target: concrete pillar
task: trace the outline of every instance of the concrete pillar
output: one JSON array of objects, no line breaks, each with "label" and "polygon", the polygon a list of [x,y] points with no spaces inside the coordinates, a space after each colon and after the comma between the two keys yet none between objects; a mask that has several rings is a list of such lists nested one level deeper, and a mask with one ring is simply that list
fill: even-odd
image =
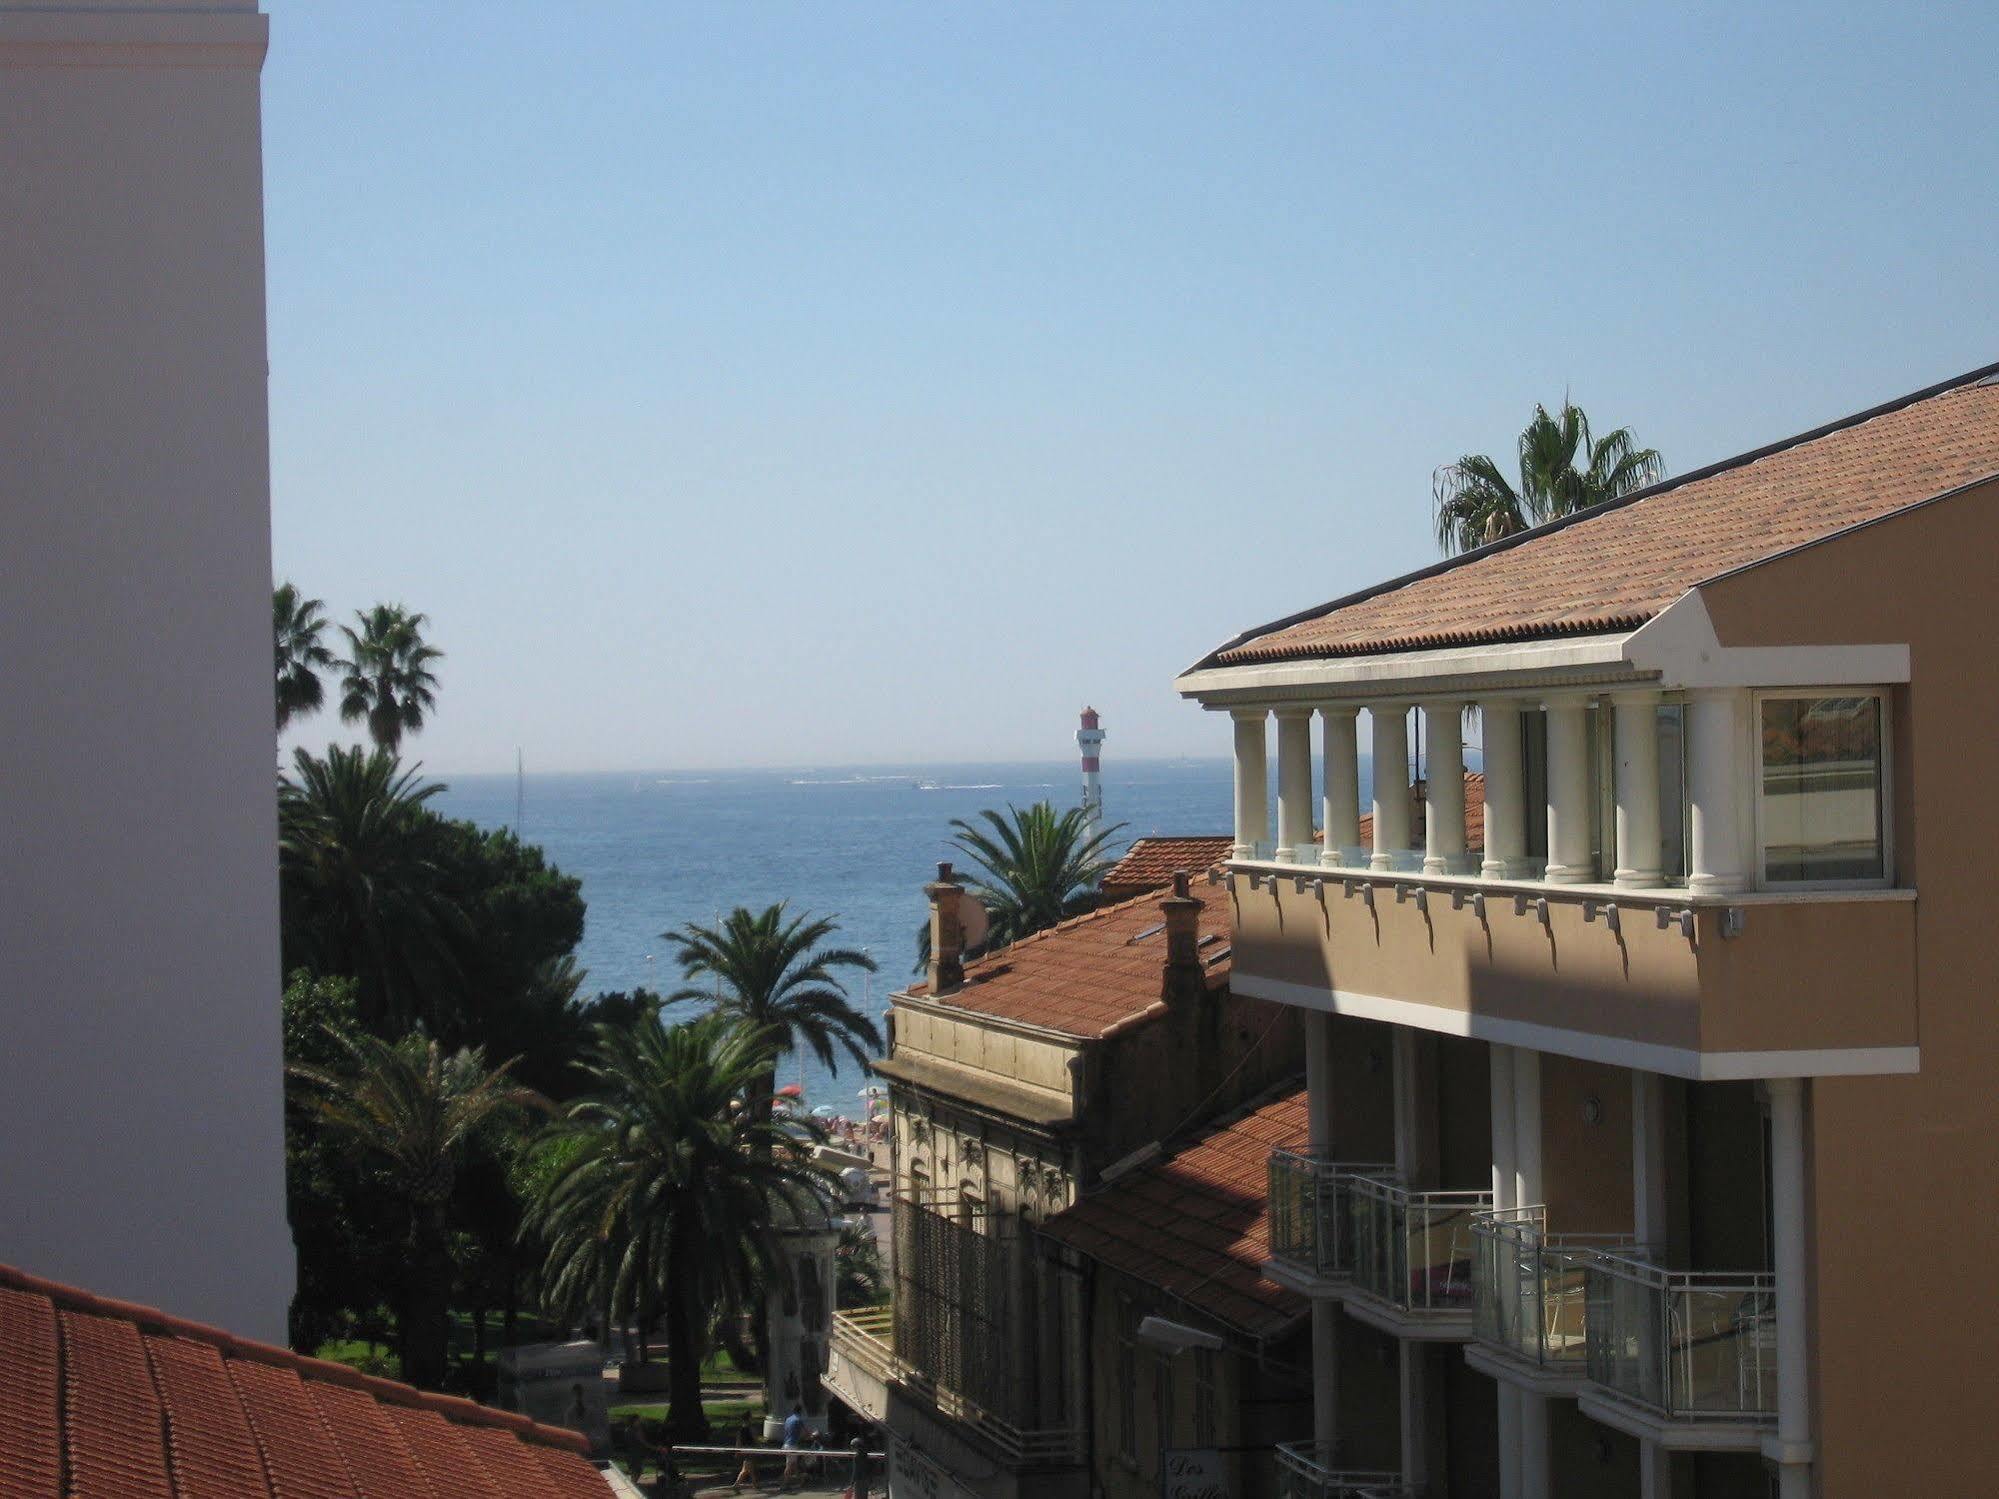
[{"label": "concrete pillar", "polygon": [[1328,1152],[1334,1149],[1334,1100],[1332,1082],[1333,1050],[1331,1016],[1324,1011],[1306,1010],[1303,1015],[1308,1104],[1308,1135],[1310,1148],[1315,1152]]},{"label": "concrete pillar", "polygon": [[1426,782],[1425,857],[1423,868],[1426,874],[1462,873],[1465,849],[1464,810],[1463,704],[1452,702],[1424,708],[1429,757]]},{"label": "concrete pillar", "polygon": [[1277,709],[1278,811],[1278,846],[1274,853],[1277,862],[1294,862],[1313,840],[1311,727],[1312,709],[1302,707]]},{"label": "concrete pillar", "polygon": [[1338,1302],[1322,1297],[1313,1299],[1311,1314],[1313,1400],[1313,1436],[1323,1452],[1336,1455],[1339,1450],[1339,1326],[1344,1314]]},{"label": "concrete pillar", "polygon": [[1660,828],[1658,696],[1656,692],[1620,693],[1613,695],[1615,776],[1615,880],[1618,885],[1636,889],[1657,887],[1663,883]]},{"label": "concrete pillar", "polygon": [[1427,1345],[1419,1341],[1404,1338],[1398,1342],[1401,1425],[1401,1473],[1404,1484],[1417,1493],[1426,1493],[1429,1479]]},{"label": "concrete pillar", "polygon": [[1322,709],[1324,797],[1322,818],[1324,841],[1320,862],[1327,867],[1338,866],[1346,862],[1346,851],[1359,845],[1358,818],[1358,763],[1356,733],[1357,708],[1329,707]]},{"label": "concrete pillar", "polygon": [[1549,1427],[1549,1396],[1519,1390],[1519,1482],[1522,1499],[1555,1499],[1551,1485]]},{"label": "concrete pillar", "polygon": [[1632,1070],[1632,1154],[1634,1239],[1638,1246],[1662,1258],[1668,1252],[1669,1236],[1665,1146],[1666,1142],[1665,1077],[1645,1070]]},{"label": "concrete pillar", "polygon": [[1673,1499],[1671,1452],[1655,1442],[1641,1439],[1639,1445],[1640,1499]]},{"label": "concrete pillar", "polygon": [[1370,867],[1375,870],[1392,869],[1397,855],[1410,847],[1410,790],[1407,704],[1384,703],[1370,705],[1372,728],[1372,801],[1373,839]]},{"label": "concrete pillar", "polygon": [[1808,1338],[1807,1221],[1805,1202],[1805,1081],[1796,1077],[1768,1081],[1771,1122],[1772,1237],[1776,1290],[1778,1407],[1777,1451],[1780,1499],[1807,1499],[1811,1488],[1810,1353]]},{"label": "concrete pillar", "polygon": [[1526,1047],[1515,1047],[1512,1056],[1512,1072],[1514,1088],[1514,1146],[1515,1170],[1514,1205],[1522,1207],[1542,1204],[1546,1199],[1542,1171],[1541,1074],[1540,1052]]},{"label": "concrete pillar", "polygon": [[1687,799],[1693,836],[1687,850],[1687,889],[1694,895],[1718,895],[1747,886],[1742,854],[1742,712],[1743,694],[1733,687],[1693,693],[1687,700]]},{"label": "concrete pillar", "polygon": [[1591,786],[1585,697],[1563,696],[1547,700],[1547,864],[1545,878],[1552,883],[1585,883],[1595,878],[1590,845]]},{"label": "concrete pillar", "polygon": [[1266,726],[1267,713],[1260,709],[1231,710],[1234,727],[1235,859],[1244,860],[1256,857],[1258,843],[1268,843],[1270,836]]},{"label": "concrete pillar", "polygon": [[1392,1053],[1392,1079],[1394,1126],[1394,1164],[1397,1172],[1407,1181],[1417,1181],[1421,1170],[1423,1155],[1419,1114],[1421,1087],[1419,1077],[1418,1033],[1409,1026],[1397,1026],[1393,1032]]},{"label": "concrete pillar", "polygon": [[1483,877],[1493,880],[1516,877],[1523,873],[1526,854],[1525,777],[1519,704],[1510,700],[1483,700],[1480,704],[1485,785]]},{"label": "concrete pillar", "polygon": [[[1515,1152],[1515,1091],[1512,1047],[1495,1044],[1489,1047],[1492,1188],[1496,1210],[1515,1206],[1516,1169]],[[1497,1437],[1500,1499],[1520,1499],[1520,1393],[1516,1386],[1503,1381],[1497,1385]]]}]

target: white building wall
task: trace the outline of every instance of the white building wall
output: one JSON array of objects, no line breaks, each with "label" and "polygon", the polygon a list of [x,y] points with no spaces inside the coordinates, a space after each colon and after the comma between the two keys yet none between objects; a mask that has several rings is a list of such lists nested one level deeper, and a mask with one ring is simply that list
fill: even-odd
[{"label": "white building wall", "polygon": [[5,518],[0,620],[0,1100],[0,1261],[260,1337],[281,1340],[295,1271],[283,1190],[259,74],[268,24],[251,0],[0,0],[0,502]]}]

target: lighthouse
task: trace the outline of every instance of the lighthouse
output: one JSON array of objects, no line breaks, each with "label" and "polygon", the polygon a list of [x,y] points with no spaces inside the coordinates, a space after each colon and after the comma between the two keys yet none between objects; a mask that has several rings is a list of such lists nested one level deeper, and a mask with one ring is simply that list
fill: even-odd
[{"label": "lighthouse", "polygon": [[1081,806],[1094,832],[1102,826],[1102,792],[1100,780],[1100,750],[1105,736],[1101,728],[1099,714],[1091,707],[1085,707],[1080,716],[1080,726],[1076,736],[1081,755],[1083,790]]}]

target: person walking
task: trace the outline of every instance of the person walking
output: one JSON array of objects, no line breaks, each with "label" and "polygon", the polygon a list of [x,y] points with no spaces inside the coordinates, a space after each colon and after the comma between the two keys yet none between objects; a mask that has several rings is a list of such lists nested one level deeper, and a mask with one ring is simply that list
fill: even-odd
[{"label": "person walking", "polygon": [[783,1424],[783,1447],[786,1453],[783,1474],[783,1488],[788,1491],[796,1487],[799,1478],[803,1435],[805,1424],[801,1407],[795,1404]]},{"label": "person walking", "polygon": [[759,1445],[757,1433],[752,1424],[746,1418],[737,1431],[737,1446],[743,1450],[741,1464],[731,1486],[731,1493],[739,1492],[742,1485],[747,1484],[753,1493],[759,1487],[759,1478],[751,1450]]}]

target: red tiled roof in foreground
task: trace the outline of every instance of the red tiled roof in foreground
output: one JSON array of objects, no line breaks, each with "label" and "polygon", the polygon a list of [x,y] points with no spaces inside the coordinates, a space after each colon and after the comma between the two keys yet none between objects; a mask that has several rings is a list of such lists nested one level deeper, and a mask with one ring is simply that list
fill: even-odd
[{"label": "red tiled roof in foreground", "polygon": [[589,1461],[583,1436],[454,1397],[435,1395],[125,1302],[108,1300],[0,1265],[0,1494],[10,1499],[409,1499],[606,1499],[608,1484]]},{"label": "red tiled roof in foreground", "polygon": [[1197,837],[1149,837],[1138,839],[1102,878],[1099,886],[1106,898],[1119,899],[1169,886],[1176,871],[1184,870],[1197,877],[1211,866],[1227,860],[1233,848],[1232,835]]},{"label": "red tiled roof in foreground", "polygon": [[1300,1089],[1208,1131],[1178,1151],[1133,1171],[1046,1221],[1045,1233],[1107,1266],[1157,1288],[1227,1326],[1257,1338],[1279,1334],[1307,1310],[1305,1298],[1262,1278],[1261,1266],[1269,1257],[1267,1174],[1271,1149],[1302,1147],[1308,1139],[1305,1091]]},{"label": "red tiled roof in foreground", "polygon": [[1522,640],[1633,629],[1702,582],[1999,473],[1999,386],[1984,381],[1994,370],[1984,370],[1790,441],[1652,487],[1635,499],[1544,526],[1301,616],[1265,627],[1216,650],[1203,667]]},{"label": "red tiled roof in foreground", "polygon": [[[1166,1011],[1162,997],[1165,951],[1161,892],[1153,892],[1079,916],[966,965],[964,986],[932,1003],[1037,1026],[1084,1039],[1101,1039],[1127,1022],[1136,1023]],[[1231,966],[1231,916],[1225,889],[1195,878],[1189,892],[1204,905],[1199,921],[1199,948],[1210,990],[1226,986]],[[928,998],[926,984],[908,988],[911,996]]]}]

